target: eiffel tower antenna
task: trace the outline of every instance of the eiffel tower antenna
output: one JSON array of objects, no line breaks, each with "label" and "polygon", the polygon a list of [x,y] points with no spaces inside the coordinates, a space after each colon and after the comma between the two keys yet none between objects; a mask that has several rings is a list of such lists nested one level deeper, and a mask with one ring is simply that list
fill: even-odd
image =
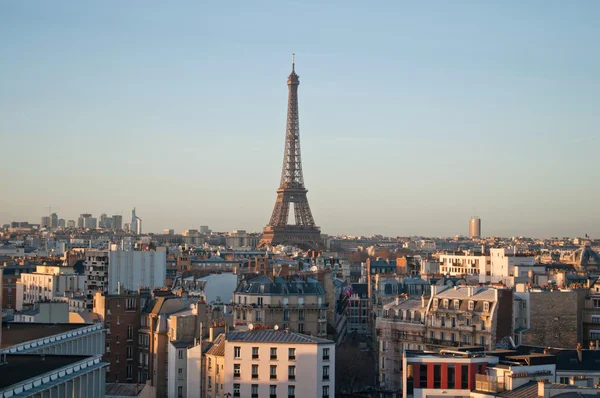
[{"label": "eiffel tower antenna", "polygon": [[[307,197],[307,190],[304,185],[300,146],[298,104],[298,95],[299,77],[295,71],[295,54],[292,54],[292,71],[287,80],[288,90],[288,105],[284,155],[280,185],[277,191],[277,198],[271,218],[263,233],[259,247],[282,245],[289,245],[308,250],[318,250],[324,247],[320,234],[320,228],[316,226],[310,209]],[[291,205],[293,205],[295,224],[289,225],[288,221]]]}]

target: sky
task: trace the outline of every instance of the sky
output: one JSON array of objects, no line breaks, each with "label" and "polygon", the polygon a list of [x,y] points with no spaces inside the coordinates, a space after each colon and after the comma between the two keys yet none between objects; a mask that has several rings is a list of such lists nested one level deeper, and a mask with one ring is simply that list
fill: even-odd
[{"label": "sky", "polygon": [[207,224],[214,230],[261,230],[270,218],[281,174],[287,101],[286,78],[291,69],[291,54],[296,53],[296,71],[300,75],[299,108],[304,178],[313,215],[323,233],[446,236],[468,233],[468,220],[473,213],[481,217],[484,236],[600,236],[598,161],[600,110],[600,3],[596,1],[379,1],[176,1],[38,1],[0,1],[0,146],[3,174],[0,190],[0,224],[19,219],[37,223],[50,205],[60,218],[75,219],[81,213],[122,213],[127,221],[134,206],[150,233],[173,227],[177,232]]}]

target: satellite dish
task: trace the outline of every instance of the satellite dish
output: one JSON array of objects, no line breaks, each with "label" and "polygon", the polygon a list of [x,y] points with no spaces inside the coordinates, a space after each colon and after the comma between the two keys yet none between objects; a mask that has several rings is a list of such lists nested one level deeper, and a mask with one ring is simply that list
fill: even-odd
[{"label": "satellite dish", "polygon": [[277,324],[274,326],[274,330],[279,330],[279,326]]},{"label": "satellite dish", "polygon": [[253,330],[254,326],[251,322],[248,326],[249,331],[250,330]]}]

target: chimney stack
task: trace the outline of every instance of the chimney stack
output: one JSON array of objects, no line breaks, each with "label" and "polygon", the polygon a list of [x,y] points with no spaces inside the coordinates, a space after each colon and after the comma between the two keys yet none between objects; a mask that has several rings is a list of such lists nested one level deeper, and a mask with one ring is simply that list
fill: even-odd
[{"label": "chimney stack", "polygon": [[395,305],[399,305],[400,303],[400,297],[397,293],[395,300]]},{"label": "chimney stack", "polygon": [[538,381],[538,397],[541,398],[545,397],[545,386],[547,381],[545,380],[542,380]]},{"label": "chimney stack", "polygon": [[578,343],[576,352],[577,350],[578,361],[581,362],[582,362],[582,350],[581,345],[582,344]]}]

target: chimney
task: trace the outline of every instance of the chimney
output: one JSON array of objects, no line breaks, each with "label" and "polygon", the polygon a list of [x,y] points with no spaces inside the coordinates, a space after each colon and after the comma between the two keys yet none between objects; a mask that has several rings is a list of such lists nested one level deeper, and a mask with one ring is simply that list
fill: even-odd
[{"label": "chimney", "polygon": [[395,301],[395,305],[399,305],[400,303],[400,296],[398,295],[396,295]]},{"label": "chimney", "polygon": [[578,362],[582,362],[582,350],[580,342],[579,344],[578,342],[577,349]]},{"label": "chimney", "polygon": [[538,397],[542,398],[545,397],[545,386],[547,381],[545,380],[542,380],[538,381]]}]

